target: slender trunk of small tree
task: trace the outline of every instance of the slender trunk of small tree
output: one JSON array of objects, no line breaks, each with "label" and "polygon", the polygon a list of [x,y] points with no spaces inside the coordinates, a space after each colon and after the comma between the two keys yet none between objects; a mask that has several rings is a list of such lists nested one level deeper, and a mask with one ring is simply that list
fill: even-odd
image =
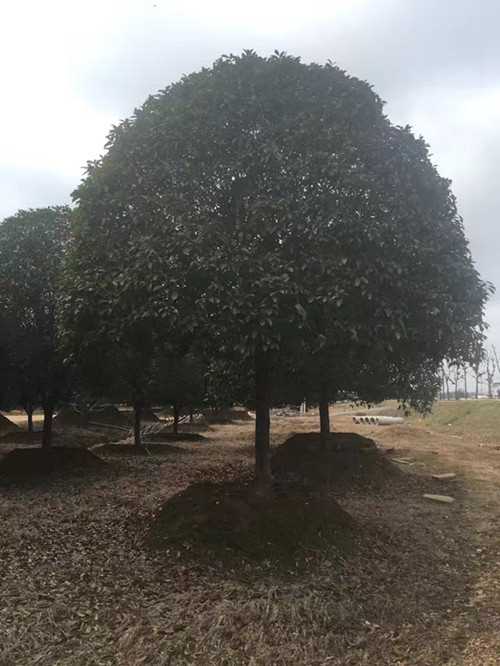
[{"label": "slender trunk of small tree", "polygon": [[329,401],[328,383],[326,380],[322,380],[320,384],[319,410],[320,420],[320,446],[322,453],[326,452],[330,433]]},{"label": "slender trunk of small tree", "polygon": [[475,399],[477,400],[479,396],[479,377],[476,373],[475,384]]},{"label": "slender trunk of small tree", "polygon": [[44,418],[43,422],[42,445],[42,449],[47,449],[51,447],[52,441],[52,432],[53,416],[54,406],[51,400],[44,402],[43,407]]},{"label": "slender trunk of small tree", "polygon": [[141,435],[141,423],[143,406],[141,402],[138,401],[134,403],[133,407],[134,411],[134,445],[137,447],[142,447],[143,445]]},{"label": "slender trunk of small tree", "polygon": [[29,433],[33,433],[33,410],[34,412],[33,405],[29,402],[24,405],[24,408],[27,415],[27,419],[28,431]]},{"label": "slender trunk of small tree", "polygon": [[467,378],[467,369],[465,365],[463,370],[464,374],[464,391],[465,397],[467,400],[468,395]]},{"label": "slender trunk of small tree", "polygon": [[189,422],[191,425],[194,421],[194,418],[193,411],[192,408],[189,413]]},{"label": "slender trunk of small tree", "polygon": [[270,490],[272,482],[272,478],[270,460],[270,414],[271,392],[271,374],[269,354],[258,348],[255,354],[255,388],[256,406],[255,443],[255,478],[257,486],[263,490]]},{"label": "slender trunk of small tree", "polygon": [[179,412],[178,403],[174,401],[173,406],[173,415],[174,419],[173,424],[173,432],[174,434],[178,434],[179,419]]}]

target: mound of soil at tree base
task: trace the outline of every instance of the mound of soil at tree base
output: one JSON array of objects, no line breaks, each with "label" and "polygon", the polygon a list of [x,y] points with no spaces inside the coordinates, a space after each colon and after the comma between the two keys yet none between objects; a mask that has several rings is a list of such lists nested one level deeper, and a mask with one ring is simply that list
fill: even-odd
[{"label": "mound of soil at tree base", "polygon": [[246,409],[237,407],[233,407],[214,411],[205,412],[205,416],[208,423],[217,424],[227,424],[236,421],[254,421]]},{"label": "mound of soil at tree base", "polygon": [[0,462],[0,480],[18,480],[58,475],[79,475],[86,472],[93,472],[101,470],[105,462],[101,460],[91,452],[83,448],[52,447],[48,449],[34,448],[22,448],[16,449],[7,454]]},{"label": "mound of soil at tree base", "polygon": [[0,436],[13,432],[21,431],[21,428],[17,424],[13,422],[2,414],[0,412]]},{"label": "mound of soil at tree base", "polygon": [[131,424],[133,419],[132,414],[128,414],[121,412],[115,405],[107,405],[102,407],[93,409],[89,412],[89,423],[94,423],[106,425],[111,425],[125,427],[129,427]]},{"label": "mound of soil at tree base", "polygon": [[[8,444],[25,445],[39,445],[42,439],[42,431],[31,432],[19,430],[8,433],[6,433],[0,436],[0,444],[4,445]],[[53,437],[56,436],[54,432]]]},{"label": "mound of soil at tree base", "polygon": [[165,444],[146,444],[142,447],[137,447],[130,443],[119,443],[108,443],[93,447],[93,450],[100,455],[119,456],[146,456],[157,455],[188,454],[192,451]]},{"label": "mound of soil at tree base", "polygon": [[85,427],[88,421],[85,415],[71,405],[61,407],[54,418],[54,427],[58,428],[77,427]]},{"label": "mound of soil at tree base", "polygon": [[388,480],[407,478],[408,474],[403,472],[382,453],[378,449],[374,441],[355,433],[332,433],[329,438],[326,455],[321,451],[319,432],[295,434],[275,450],[271,463],[273,472],[276,478],[299,479],[303,482],[317,485],[318,481],[326,481],[335,485],[358,485],[374,488],[382,488]]},{"label": "mound of soil at tree base", "polygon": [[[88,447],[100,443],[116,440],[117,437],[123,440],[123,432],[116,433],[116,431],[103,433],[81,428],[71,427],[67,427],[52,431],[52,440],[58,447],[75,448]],[[24,431],[17,431],[0,437],[0,445],[11,445],[40,446],[43,434],[41,430],[31,433]]]},{"label": "mound of soil at tree base", "polygon": [[219,482],[204,482],[193,484],[180,493],[170,498],[156,516],[149,534],[150,543],[153,547],[182,549],[187,557],[211,557],[217,560],[235,556],[239,559],[282,561],[299,560],[327,543],[341,544],[352,538],[353,522],[350,516],[343,511],[333,497],[310,492],[305,487],[290,484],[280,485],[270,497],[258,495],[253,485],[242,481]]}]

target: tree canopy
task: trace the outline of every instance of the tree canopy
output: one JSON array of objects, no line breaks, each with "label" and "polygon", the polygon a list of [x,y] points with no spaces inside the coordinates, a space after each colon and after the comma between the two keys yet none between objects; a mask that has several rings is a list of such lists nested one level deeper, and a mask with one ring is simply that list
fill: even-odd
[{"label": "tree canopy", "polygon": [[[440,177],[431,162],[425,142],[414,137],[409,128],[394,127],[383,113],[383,103],[368,84],[332,65],[302,64],[299,59],[278,52],[267,59],[248,51],[239,56],[223,56],[211,67],[190,75],[148,99],[142,107],[111,131],[103,158],[89,164],[86,177],[74,195],[78,208],[71,286],[67,302],[77,328],[120,340],[145,325],[156,345],[181,343],[184,350],[196,341],[214,357],[246,367],[255,379],[257,475],[262,482],[269,479],[269,416],[273,365],[281,354],[316,354],[318,382],[324,379],[335,390],[362,386],[352,374],[338,386],[335,369],[347,348],[354,358],[364,358],[367,375],[377,376],[379,394],[397,385],[407,396],[421,366],[427,376],[437,370],[443,357],[466,358],[482,333],[482,316],[489,289],[474,267],[449,182]],[[381,362],[392,371],[380,373]]]},{"label": "tree canopy", "polygon": [[35,405],[40,404],[44,409],[45,416],[43,445],[49,445],[53,411],[58,401],[63,398],[67,388],[66,379],[67,373],[58,350],[56,313],[57,301],[60,291],[63,261],[70,233],[70,210],[66,207],[53,207],[20,211],[0,224],[0,311],[2,319],[8,322],[8,333],[4,338],[4,356],[8,359],[6,368],[7,390],[11,403],[22,404],[30,416]]}]

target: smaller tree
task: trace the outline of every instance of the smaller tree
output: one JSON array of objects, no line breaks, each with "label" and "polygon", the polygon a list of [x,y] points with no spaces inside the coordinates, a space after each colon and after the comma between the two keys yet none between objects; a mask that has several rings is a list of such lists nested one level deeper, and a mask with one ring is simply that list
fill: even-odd
[{"label": "smaller tree", "polygon": [[450,377],[452,384],[454,388],[454,399],[458,401],[459,395],[459,384],[462,378],[462,369],[461,365],[457,363],[452,363],[454,364],[450,364]]},{"label": "smaller tree", "polygon": [[15,216],[6,219],[0,226],[0,309],[11,325],[7,343],[9,359],[9,389],[13,400],[27,411],[29,428],[32,429],[32,413],[35,404],[41,404],[44,414],[42,447],[49,447],[51,443],[53,413],[59,401],[68,395],[68,373],[59,350],[56,314],[63,262],[70,233],[70,210],[66,206],[19,211]]},{"label": "smaller tree", "polygon": [[205,397],[204,384],[205,374],[203,365],[200,359],[193,354],[188,354],[184,356],[162,355],[154,365],[154,387],[153,392],[155,399],[162,403],[172,405],[173,413],[173,433],[178,433],[179,420],[183,412],[193,413],[194,408],[202,406]]},{"label": "smaller tree", "polygon": [[485,357],[485,352],[484,348],[482,344],[477,344],[474,349],[473,352],[470,366],[474,377],[475,383],[475,399],[479,399],[479,390],[481,379],[485,373],[482,369],[482,365]]},{"label": "smaller tree", "polygon": [[488,388],[488,396],[490,399],[493,398],[493,386],[496,373],[497,369],[495,354],[493,349],[487,349],[485,353],[484,359],[486,379]]}]

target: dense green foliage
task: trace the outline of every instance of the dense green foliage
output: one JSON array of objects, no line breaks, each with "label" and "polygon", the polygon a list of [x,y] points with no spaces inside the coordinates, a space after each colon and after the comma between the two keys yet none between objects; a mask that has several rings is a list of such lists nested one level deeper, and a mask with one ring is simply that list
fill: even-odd
[{"label": "dense green foliage", "polygon": [[0,226],[0,316],[7,325],[4,330],[4,370],[10,403],[21,404],[30,413],[37,404],[44,408],[46,420],[44,427],[44,443],[48,444],[50,440],[50,425],[53,411],[58,401],[64,398],[67,390],[68,370],[63,364],[58,347],[58,334],[56,322],[57,299],[60,289],[63,260],[70,233],[70,211],[66,206],[22,211],[4,221]]},{"label": "dense green foliage", "polygon": [[190,75],[148,99],[142,107],[111,131],[103,158],[88,164],[86,177],[75,193],[75,224],[60,303],[65,347],[90,387],[117,386],[116,391],[139,408],[162,390],[170,402],[179,402],[174,392],[187,392],[182,359],[195,357],[196,375],[210,374],[203,387],[248,399],[250,386],[257,415],[256,440],[258,477],[269,479],[269,417],[274,373],[279,394],[285,386],[319,401],[323,408],[340,393],[371,401],[391,396],[425,410],[438,388],[437,373],[443,357],[458,362],[470,359],[482,337],[484,304],[489,293],[473,264],[449,182],[439,176],[429,158],[426,144],[407,128],[393,127],[383,112],[383,103],[370,86],[332,65],[304,65],[299,59],[277,53],[267,59],[245,51],[242,56],[221,57],[212,67]]}]

